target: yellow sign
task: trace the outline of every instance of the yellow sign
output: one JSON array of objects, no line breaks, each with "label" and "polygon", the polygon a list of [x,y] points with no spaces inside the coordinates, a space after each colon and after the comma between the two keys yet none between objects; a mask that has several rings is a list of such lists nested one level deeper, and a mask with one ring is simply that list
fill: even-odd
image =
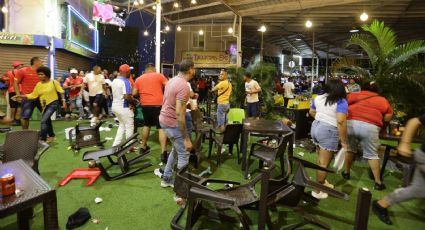
[{"label": "yellow sign", "polygon": [[5,33],[0,32],[0,43],[4,44],[8,44],[27,45],[33,45],[34,43],[34,37],[33,35],[23,34]]},{"label": "yellow sign", "polygon": [[183,52],[182,57],[182,59],[192,59],[195,64],[230,64],[230,55],[225,53],[226,52]]}]

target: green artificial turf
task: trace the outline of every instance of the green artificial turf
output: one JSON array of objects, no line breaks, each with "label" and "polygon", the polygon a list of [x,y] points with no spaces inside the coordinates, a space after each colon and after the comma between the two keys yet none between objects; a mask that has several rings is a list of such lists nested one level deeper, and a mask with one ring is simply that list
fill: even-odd
[{"label": "green artificial turf", "polygon": [[[68,216],[81,207],[87,207],[90,211],[92,217],[100,220],[99,225],[88,222],[79,229],[107,229],[111,230],[120,229],[170,229],[170,222],[179,208],[173,200],[173,192],[171,188],[164,189],[160,187],[160,179],[153,174],[153,170],[158,167],[159,159],[159,149],[156,131],[149,143],[152,149],[149,159],[154,165],[142,173],[131,177],[109,182],[100,177],[93,186],[85,186],[85,180],[74,180],[62,187],[58,187],[58,182],[74,169],[87,167],[87,162],[82,161],[83,152],[90,149],[84,149],[79,153],[75,154],[68,149],[68,143],[65,139],[64,128],[75,126],[75,121],[55,121],[53,125],[57,136],[56,142],[52,143],[50,148],[42,157],[39,167],[42,177],[53,187],[57,189],[59,224],[61,229],[65,229]],[[353,229],[358,189],[364,187],[368,188],[372,191],[373,199],[377,199],[392,191],[400,186],[402,175],[398,172],[386,171],[385,182],[388,188],[384,191],[373,191],[373,183],[368,177],[367,172],[368,166],[364,163],[356,162],[351,173],[351,181],[345,182],[339,174],[329,174],[328,181],[335,185],[336,189],[347,193],[351,196],[349,201],[340,200],[333,198],[322,200],[317,207],[304,206],[307,211],[315,215],[321,220],[331,225],[333,229]],[[369,229],[423,229],[425,222],[425,201],[415,200],[392,207],[390,213],[394,226],[388,226],[379,221],[375,215],[371,213],[369,220]],[[243,177],[235,156],[229,157],[218,169],[213,162],[216,162],[203,159],[200,172],[211,164],[214,178],[230,179],[235,181],[246,182]],[[273,219],[277,226],[296,223],[301,218],[288,209],[281,208],[272,213]],[[238,229],[240,225],[222,224],[203,218],[196,226],[202,229]],[[43,220],[42,205],[37,205],[34,210],[35,216],[31,222],[31,229],[44,229]],[[0,229],[17,229],[16,215],[0,219]],[[310,161],[316,161],[316,154],[300,148],[296,148],[296,152],[303,152],[305,156],[296,155]],[[102,138],[109,137],[114,137],[116,130],[115,126],[111,132],[101,132]],[[39,121],[31,121],[31,128],[39,129]],[[97,197],[101,197],[104,201],[98,205],[93,201]],[[256,223],[255,212],[249,212],[253,223]],[[318,229],[312,226],[308,225],[300,229]],[[256,162],[250,165],[252,171],[258,166]],[[308,170],[311,177],[315,178],[314,170]],[[207,156],[207,145],[204,144],[204,156]],[[4,135],[0,135],[0,141],[4,141]],[[111,145],[113,141],[108,141],[107,146]]]}]

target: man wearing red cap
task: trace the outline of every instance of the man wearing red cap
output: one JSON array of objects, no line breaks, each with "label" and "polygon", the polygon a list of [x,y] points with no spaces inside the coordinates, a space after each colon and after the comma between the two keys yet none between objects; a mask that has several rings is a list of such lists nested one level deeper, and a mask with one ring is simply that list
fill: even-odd
[{"label": "man wearing red cap", "polygon": [[74,68],[73,67],[70,71],[71,76],[66,79],[63,86],[63,89],[69,89],[69,100],[70,104],[69,109],[69,113],[72,113],[73,109],[77,106],[79,113],[79,120],[82,120],[84,116],[84,111],[82,103],[81,89],[84,87],[84,81],[82,77],[78,76],[78,70]]},{"label": "man wearing red cap", "polygon": [[131,85],[129,80],[130,74],[130,65],[124,64],[119,67],[119,73],[118,77],[114,79],[111,85],[112,93],[113,97],[112,106],[112,111],[115,115],[119,122],[119,125],[114,142],[112,146],[116,146],[120,144],[125,131],[125,137],[128,138],[133,134],[134,128],[134,113],[132,109],[135,102],[132,96],[132,92]]},{"label": "man wearing red cap", "polygon": [[18,71],[23,67],[24,63],[20,61],[13,61],[12,65],[14,69],[6,72],[2,77],[2,79],[8,86],[9,101],[10,111],[10,119],[13,119],[15,125],[20,126],[21,124],[20,120],[21,116],[21,103],[18,102],[11,99],[11,98],[17,94],[15,94],[14,85],[14,79],[17,74]]},{"label": "man wearing red cap", "polygon": [[[30,61],[31,66],[20,69],[15,76],[14,81],[14,88],[16,95],[23,95],[32,93],[36,85],[40,81],[36,71],[39,67],[43,66],[42,60],[38,57],[33,57]],[[34,99],[30,100],[25,98],[22,102],[22,114],[21,119],[22,125],[22,129],[28,129],[29,123],[29,118],[31,117],[34,110],[37,107],[40,112],[42,111],[42,107],[38,99]]]}]

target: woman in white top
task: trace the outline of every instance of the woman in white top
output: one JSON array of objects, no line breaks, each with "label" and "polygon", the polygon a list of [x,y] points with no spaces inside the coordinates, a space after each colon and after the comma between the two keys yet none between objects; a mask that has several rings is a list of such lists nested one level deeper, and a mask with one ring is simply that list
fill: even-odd
[{"label": "woman in white top", "polygon": [[[331,80],[325,87],[325,94],[316,97],[313,102],[309,114],[316,119],[315,120],[312,125],[311,134],[313,141],[319,148],[318,164],[322,167],[327,168],[333,157],[334,153],[338,151],[339,143],[340,142],[343,148],[347,150],[346,138],[347,140],[347,130],[346,121],[348,106],[346,99],[346,94],[344,86],[340,80]],[[327,172],[317,170],[317,182],[332,188],[334,186],[326,182]],[[312,196],[319,199],[327,198],[328,194],[326,193],[316,191],[312,191]]]}]

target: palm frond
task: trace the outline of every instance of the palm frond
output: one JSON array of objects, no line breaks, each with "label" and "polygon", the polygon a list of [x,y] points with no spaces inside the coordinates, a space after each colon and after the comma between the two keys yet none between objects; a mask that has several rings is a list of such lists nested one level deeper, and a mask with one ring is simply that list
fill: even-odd
[{"label": "palm frond", "polygon": [[381,59],[386,59],[386,58],[396,47],[397,42],[396,39],[396,35],[394,31],[389,27],[385,26],[384,22],[381,22],[377,20],[374,20],[371,25],[363,25],[362,28],[365,31],[369,32],[376,38],[380,48],[380,53],[379,55]]},{"label": "palm frond", "polygon": [[377,63],[379,56],[379,46],[377,42],[377,39],[367,34],[354,34],[356,35],[352,35],[349,41],[347,46],[354,45],[360,46],[366,53],[370,60],[373,67],[375,67]]},{"label": "palm frond", "polygon": [[369,71],[365,69],[360,67],[356,59],[347,57],[337,59],[335,62],[332,63],[332,70],[335,71],[347,69],[351,70],[362,76],[366,78],[370,78],[372,77]]},{"label": "palm frond", "polygon": [[397,65],[408,60],[409,59],[413,56],[420,53],[425,53],[425,41],[421,40],[415,40],[417,41],[413,41],[405,43],[396,47],[396,48],[391,55],[390,66],[388,67],[392,68]]}]

